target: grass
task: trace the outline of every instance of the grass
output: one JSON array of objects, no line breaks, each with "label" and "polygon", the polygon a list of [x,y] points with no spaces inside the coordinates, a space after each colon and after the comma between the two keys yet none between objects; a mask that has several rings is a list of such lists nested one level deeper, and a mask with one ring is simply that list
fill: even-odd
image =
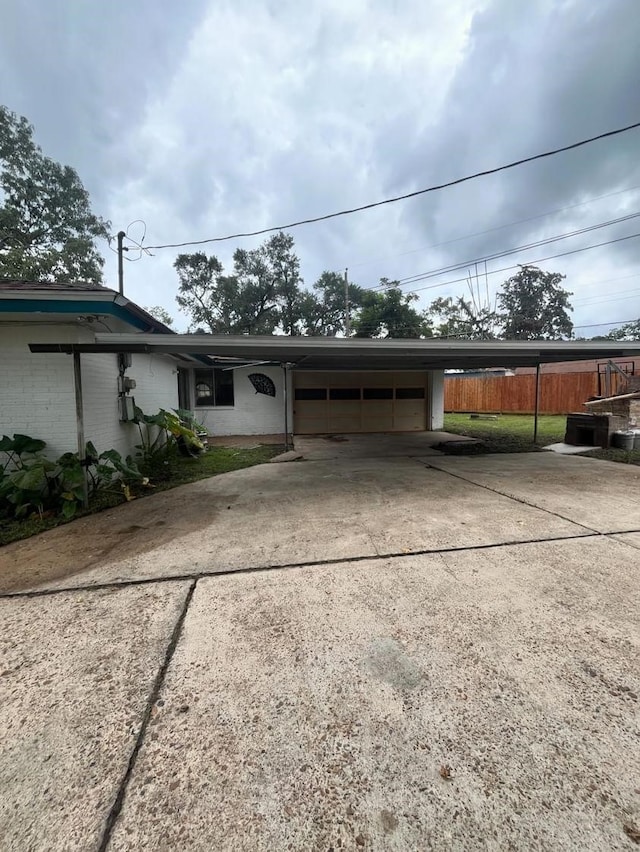
[{"label": "grass", "polygon": [[531,452],[546,445],[562,441],[564,437],[566,421],[565,416],[544,415],[539,417],[537,442],[533,442],[534,417],[529,415],[497,415],[498,420],[479,420],[471,419],[469,414],[446,414],[444,420],[445,430],[458,434],[481,439],[489,452]]},{"label": "grass", "polygon": [[[187,458],[177,455],[171,457],[167,462],[146,468],[143,472],[149,477],[153,487],[132,489],[135,497],[142,497],[202,479],[267,462],[285,448],[281,445],[261,445],[253,448],[236,448],[214,447],[198,458]],[[32,516],[22,520],[6,519],[0,518],[0,546],[24,539],[66,523],[71,522],[58,515]],[[88,509],[77,513],[76,518],[88,516],[123,503],[124,499],[121,492],[104,491],[98,493],[92,498]]]},{"label": "grass", "polygon": [[[537,442],[533,443],[533,415],[498,415],[498,420],[472,420],[469,414],[445,414],[444,421],[445,430],[458,434],[483,440],[485,451],[491,453],[501,453],[534,452],[549,444],[563,441],[566,423],[566,415],[543,415],[539,417]],[[640,465],[640,450],[627,451],[614,448],[596,449],[584,454],[589,457],[623,463]]]}]

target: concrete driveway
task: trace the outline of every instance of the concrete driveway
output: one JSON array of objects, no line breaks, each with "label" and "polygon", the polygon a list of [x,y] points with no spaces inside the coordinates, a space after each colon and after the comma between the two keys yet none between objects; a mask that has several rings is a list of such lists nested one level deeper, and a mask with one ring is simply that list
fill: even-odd
[{"label": "concrete driveway", "polygon": [[0,848],[16,850],[215,850],[634,849],[640,837],[640,625],[640,469],[553,454],[453,458],[408,447],[403,454],[347,452],[338,456],[256,467],[159,494],[0,550],[2,632],[0,666]]}]

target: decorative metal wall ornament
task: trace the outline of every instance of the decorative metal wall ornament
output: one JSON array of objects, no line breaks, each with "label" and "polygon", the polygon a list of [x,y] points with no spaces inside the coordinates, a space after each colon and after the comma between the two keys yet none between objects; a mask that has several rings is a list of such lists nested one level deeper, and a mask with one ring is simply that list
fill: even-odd
[{"label": "decorative metal wall ornament", "polygon": [[275,385],[272,379],[266,375],[261,373],[251,373],[248,377],[255,389],[256,394],[260,393],[268,396],[275,397],[276,395],[276,390]]}]

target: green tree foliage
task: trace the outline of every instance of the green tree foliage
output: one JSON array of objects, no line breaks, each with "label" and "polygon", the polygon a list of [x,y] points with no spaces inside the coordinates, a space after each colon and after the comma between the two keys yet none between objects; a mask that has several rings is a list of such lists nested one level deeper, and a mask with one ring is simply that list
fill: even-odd
[{"label": "green tree foliage", "polygon": [[300,287],[299,260],[293,249],[294,241],[290,235],[280,232],[267,240],[255,250],[238,249],[234,254],[234,276],[238,282],[239,307],[244,320],[243,332],[250,334],[272,334],[280,324],[285,334],[298,334],[300,317]]},{"label": "green tree foliage", "polygon": [[300,289],[299,260],[293,249],[293,238],[280,232],[253,250],[236,249],[233,257],[234,265],[231,275],[225,275],[222,263],[214,256],[209,257],[203,252],[179,255],[174,264],[179,280],[179,290],[176,301],[196,326],[208,328],[212,333],[255,334],[272,334],[279,326],[288,334],[301,334],[303,293]]},{"label": "green tree foliage", "polygon": [[519,272],[504,283],[498,297],[498,304],[502,314],[503,336],[507,339],[559,339],[572,336],[573,326],[569,313],[572,309],[568,299],[572,294],[558,285],[566,277],[558,273],[545,272],[535,266],[525,264]]},{"label": "green tree foliage", "polygon": [[[334,336],[345,333],[346,306],[344,277],[336,272],[324,271],[314,285],[312,292],[304,291],[301,303],[301,316],[305,334],[316,336]],[[365,291],[356,284],[348,283],[349,308],[350,320],[353,324],[358,311],[362,307]]]},{"label": "green tree foliage", "polygon": [[103,259],[96,248],[96,238],[108,238],[108,223],[91,213],[88,194],[75,171],[45,156],[33,140],[33,128],[24,117],[18,116],[0,104],[0,277],[44,281],[76,280],[98,283],[102,280]]},{"label": "green tree foliage", "polygon": [[433,323],[433,331],[436,336],[480,340],[486,340],[495,339],[498,333],[497,325],[498,321],[497,313],[489,306],[476,304],[461,297],[455,298],[448,297],[435,299],[426,311]]},{"label": "green tree foliage", "polygon": [[179,280],[179,291],[176,297],[177,304],[188,314],[195,325],[212,333],[239,333],[239,326],[242,322],[239,312],[238,283],[235,278],[225,276],[223,267],[216,256],[208,257],[203,251],[190,254],[179,254],[174,264]]},{"label": "green tree foliage", "polygon": [[640,341],[640,318],[636,320],[611,330],[607,335],[601,336],[593,339],[620,341]]},{"label": "green tree foliage", "polygon": [[382,278],[380,282],[381,287],[386,288],[381,292],[364,290],[362,296],[362,307],[353,324],[355,337],[416,338],[432,336],[432,330],[425,314],[417,311],[412,304],[418,300],[418,295],[402,292],[397,282]]},{"label": "green tree foliage", "polygon": [[161,306],[152,306],[144,308],[149,314],[159,321],[170,327],[173,325],[174,320],[166,309]]}]

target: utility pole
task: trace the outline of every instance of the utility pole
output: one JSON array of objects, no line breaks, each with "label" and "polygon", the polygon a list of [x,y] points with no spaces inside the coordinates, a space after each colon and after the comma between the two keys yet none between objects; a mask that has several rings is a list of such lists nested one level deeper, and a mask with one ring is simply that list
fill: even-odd
[{"label": "utility pole", "polygon": [[119,231],[117,235],[118,272],[118,283],[120,295],[124,295],[123,288],[124,290],[123,275],[123,250],[124,252],[123,240],[127,235],[124,231]]},{"label": "utility pole", "polygon": [[344,276],[345,292],[345,336],[350,338],[350,309],[349,302],[348,279],[348,270],[349,269],[345,268]]}]

